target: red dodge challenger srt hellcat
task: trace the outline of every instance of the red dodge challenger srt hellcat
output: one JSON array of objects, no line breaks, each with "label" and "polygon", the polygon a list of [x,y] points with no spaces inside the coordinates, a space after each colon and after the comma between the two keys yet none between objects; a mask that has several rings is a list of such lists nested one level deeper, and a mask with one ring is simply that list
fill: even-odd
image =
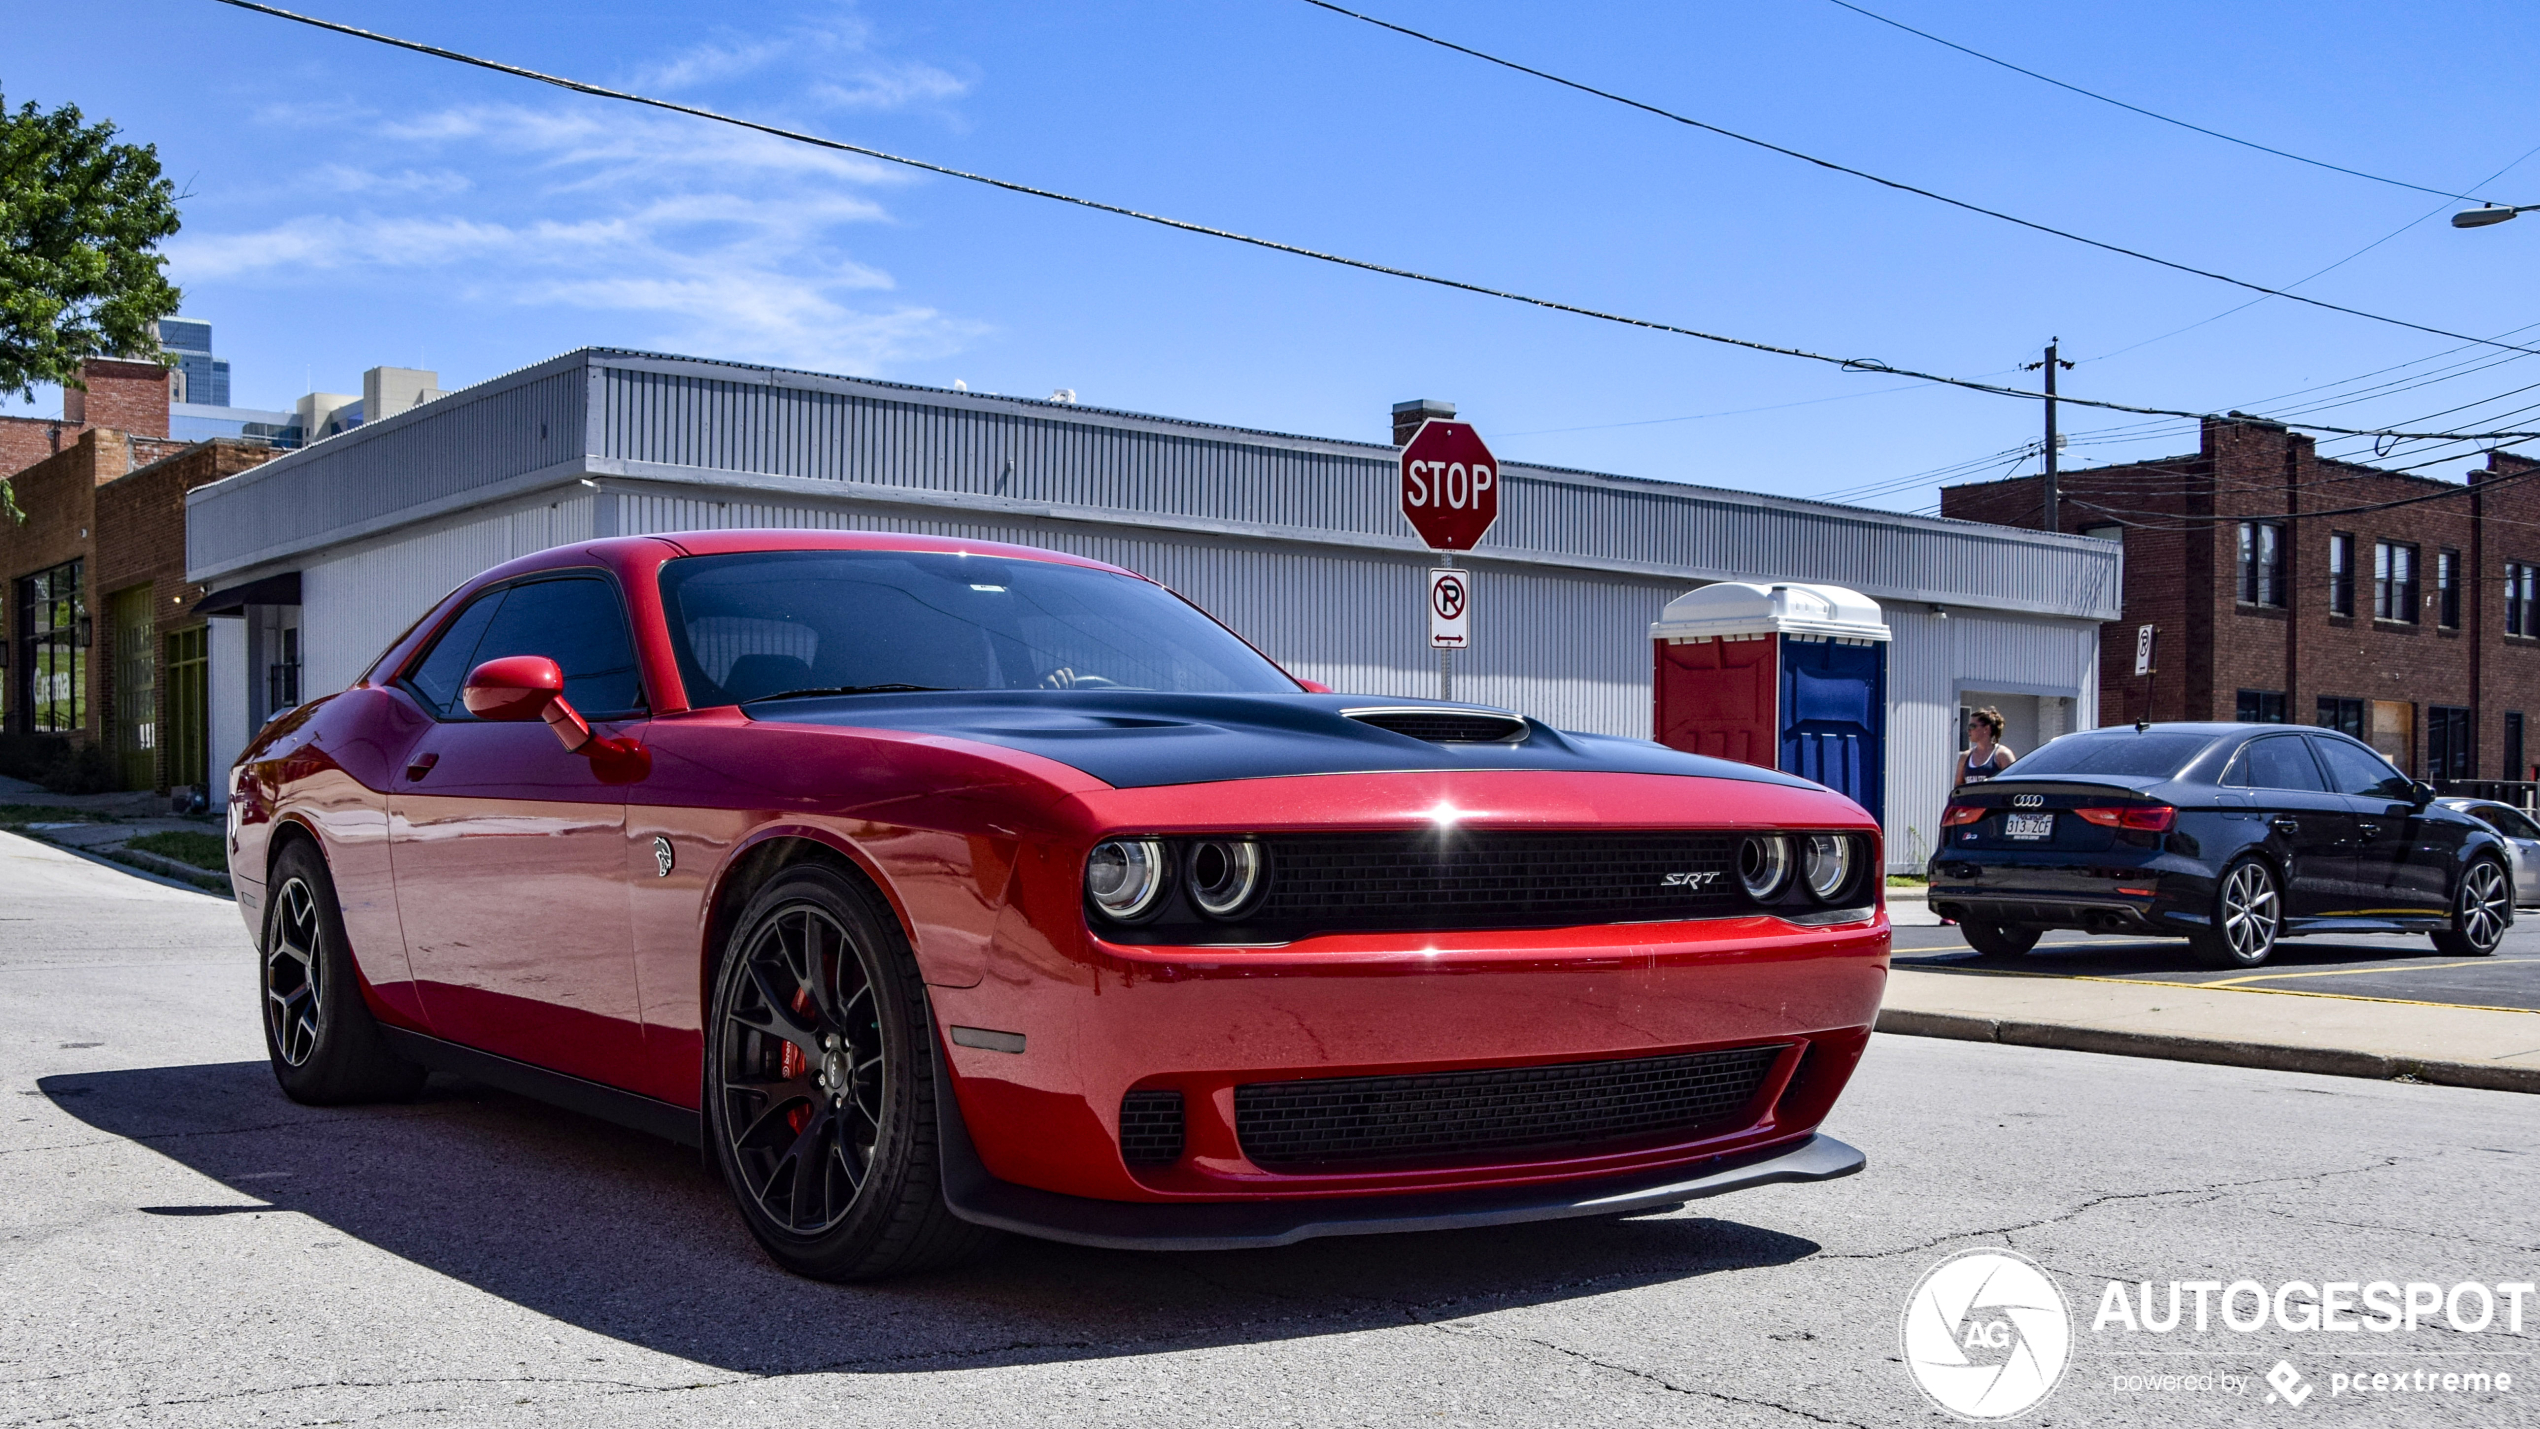
[{"label": "red dodge challenger srt hellcat", "polygon": [[229,862],[260,950],[268,1051],[285,1093],[320,1104],[412,1096],[437,1068],[703,1145],[767,1253],[796,1272],[845,1280],[945,1262],[1007,1230],[1096,1246],[1197,1249],[1646,1210],[1743,1187],[1852,1173],[1862,1155],[1816,1131],[1863,1053],[1888,968],[1878,828],[1855,803],[1802,779],[1466,705],[1337,695],[1296,679],[1169,590],[1099,561],[992,543],[864,533],[730,531],[594,540],[489,570],[438,604],[349,688],[274,720],[231,776]]}]

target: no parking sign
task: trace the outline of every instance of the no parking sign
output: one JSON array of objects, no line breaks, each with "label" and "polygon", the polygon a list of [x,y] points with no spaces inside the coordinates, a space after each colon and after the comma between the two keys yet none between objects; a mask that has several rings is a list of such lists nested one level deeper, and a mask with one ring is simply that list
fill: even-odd
[{"label": "no parking sign", "polygon": [[1471,607],[1471,571],[1455,568],[1432,568],[1429,572],[1429,605],[1432,646],[1440,648],[1464,648],[1469,642]]}]

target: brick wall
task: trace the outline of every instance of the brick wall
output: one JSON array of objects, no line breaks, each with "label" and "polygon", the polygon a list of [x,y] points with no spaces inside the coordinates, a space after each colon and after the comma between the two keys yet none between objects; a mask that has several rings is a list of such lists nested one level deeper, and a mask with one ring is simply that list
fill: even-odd
[{"label": "brick wall", "polygon": [[[2290,720],[2311,722],[2320,696],[2404,702],[2413,716],[2407,763],[2414,773],[2425,769],[2429,706],[2471,708],[2477,777],[2501,777],[2506,710],[2528,716],[2526,759],[2540,754],[2540,639],[2504,636],[2501,606],[2506,561],[2540,562],[2540,477],[2491,486],[2500,478],[2540,472],[2540,464],[2499,452],[2469,486],[2319,458],[2312,439],[2263,423],[2208,421],[2197,454],[2062,475],[2059,527],[2068,532],[2118,524],[2126,546],[2124,615],[2102,630],[2102,721],[2234,718],[2241,689],[2281,692]],[[2237,598],[2240,519],[2261,517],[2285,527],[2283,605],[2270,607]],[[2040,511],[2037,477],[1943,489],[1943,515],[2034,528]],[[2382,540],[2416,547],[2420,593],[2414,622],[2374,619],[2373,547]],[[2329,610],[2329,550],[2334,531],[2355,537],[2354,614]],[[2454,629],[2438,623],[2437,555],[2448,547],[2460,556],[2460,621]],[[2160,628],[2155,675],[2147,681],[2132,674],[2136,627],[2148,622]]]},{"label": "brick wall", "polygon": [[63,420],[69,424],[108,428],[163,439],[168,436],[171,380],[168,370],[154,363],[104,360],[90,360],[82,366],[86,390],[63,388]]}]

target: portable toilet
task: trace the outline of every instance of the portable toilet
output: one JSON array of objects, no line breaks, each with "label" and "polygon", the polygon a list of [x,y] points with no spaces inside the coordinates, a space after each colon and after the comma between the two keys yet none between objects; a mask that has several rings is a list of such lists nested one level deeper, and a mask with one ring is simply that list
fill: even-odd
[{"label": "portable toilet", "polygon": [[1671,601],[1650,629],[1654,660],[1654,731],[1659,742],[1684,751],[1782,769],[1843,792],[1883,820],[1888,629],[1875,602],[1856,592],[1832,585],[1719,582]]}]

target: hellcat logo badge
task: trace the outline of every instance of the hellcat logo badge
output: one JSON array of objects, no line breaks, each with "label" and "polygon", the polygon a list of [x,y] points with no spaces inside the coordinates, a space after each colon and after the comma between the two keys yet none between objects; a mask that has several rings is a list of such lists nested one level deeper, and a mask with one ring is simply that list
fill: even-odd
[{"label": "hellcat logo badge", "polygon": [[653,851],[657,868],[657,876],[666,877],[672,872],[675,860],[673,847],[666,837],[657,836],[653,841]]}]

